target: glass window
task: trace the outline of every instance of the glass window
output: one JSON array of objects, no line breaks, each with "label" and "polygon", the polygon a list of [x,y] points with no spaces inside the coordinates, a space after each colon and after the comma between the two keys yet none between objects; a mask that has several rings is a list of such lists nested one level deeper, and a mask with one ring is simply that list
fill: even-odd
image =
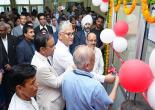
[{"label": "glass window", "polygon": [[10,0],[0,0],[0,5],[10,5]]},{"label": "glass window", "polygon": [[22,8],[26,8],[27,12],[29,12],[29,6],[18,6],[18,12],[21,13],[22,12]]},{"label": "glass window", "polygon": [[38,6],[38,13],[43,13],[43,9],[44,11],[43,7],[44,6]]},{"label": "glass window", "polygon": [[30,0],[30,4],[43,4],[43,0]]},{"label": "glass window", "polygon": [[29,4],[29,0],[16,0],[16,4]]},{"label": "glass window", "polygon": [[4,12],[4,7],[1,6],[0,8],[0,12]]}]

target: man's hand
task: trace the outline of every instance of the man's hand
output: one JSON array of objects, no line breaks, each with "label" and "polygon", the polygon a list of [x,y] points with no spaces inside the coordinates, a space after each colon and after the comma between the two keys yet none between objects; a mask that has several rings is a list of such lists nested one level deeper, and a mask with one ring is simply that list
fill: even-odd
[{"label": "man's hand", "polygon": [[0,86],[2,82],[2,80],[3,74],[1,70],[0,71]]},{"label": "man's hand", "polygon": [[118,84],[119,84],[119,76],[117,74],[115,78],[115,83]]},{"label": "man's hand", "polygon": [[12,68],[10,64],[6,64],[5,67],[5,69],[9,71],[10,69],[11,71],[11,67]]},{"label": "man's hand", "polygon": [[115,77],[117,77],[111,74],[107,74],[106,76],[105,74],[105,82],[112,83],[115,81]]}]

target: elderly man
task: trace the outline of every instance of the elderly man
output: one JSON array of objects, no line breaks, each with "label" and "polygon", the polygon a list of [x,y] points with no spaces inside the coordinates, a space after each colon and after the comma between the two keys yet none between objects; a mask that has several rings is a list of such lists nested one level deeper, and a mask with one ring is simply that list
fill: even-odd
[{"label": "elderly man", "polygon": [[96,47],[97,39],[95,33],[91,32],[90,32],[87,37],[86,40],[86,44],[93,49],[93,50],[95,54],[95,62],[93,70],[93,72],[100,74],[104,74],[103,73],[104,64],[102,54],[100,49]]},{"label": "elderly man", "polygon": [[50,109],[57,110],[63,110],[65,104],[62,98],[60,91],[60,87],[62,79],[64,74],[60,75],[59,76],[55,70],[54,70],[53,66],[49,60],[48,57],[52,55],[53,55],[54,50],[55,46],[53,37],[51,35],[47,34],[48,35],[40,36],[39,36],[34,39],[34,43],[36,50],[36,51],[33,57],[31,64],[35,65],[37,68],[37,73],[36,78],[38,82],[39,86],[38,87],[37,97],[37,101],[39,105],[39,110],[52,110]]},{"label": "elderly man", "polygon": [[92,19],[91,15],[87,15],[82,19],[81,24],[82,22],[82,28],[83,28],[80,32],[79,30],[75,36],[73,43],[70,47],[70,50],[73,55],[74,49],[75,51],[76,46],[86,44],[86,39],[87,35],[90,31],[91,27],[93,23],[93,19]]},{"label": "elderly man", "polygon": [[72,25],[69,21],[65,21],[60,25],[59,32],[59,36],[58,41],[56,45],[56,48],[54,52],[53,59],[53,65],[58,74],[61,75],[68,67],[69,66],[74,64],[73,61],[72,55],[71,54],[69,50],[69,46],[73,43],[73,37],[74,39],[73,32],[74,32],[72,26]]},{"label": "elderly man", "polygon": [[0,54],[1,54],[0,56],[2,60],[0,63],[2,64],[0,64],[2,67],[3,70],[4,68],[3,80],[2,85],[4,88],[5,92],[6,104],[6,108],[7,108],[9,103],[10,103],[11,98],[14,92],[14,90],[13,92],[10,86],[11,82],[10,84],[10,72],[13,66],[17,64],[16,57],[16,49],[17,41],[15,37],[11,35],[10,36],[7,32],[7,27],[6,23],[2,22],[0,22]]},{"label": "elderly man", "polygon": [[[63,22],[60,26],[59,33],[59,39],[56,45],[56,48],[54,52],[53,59],[53,65],[57,73],[60,75],[67,70],[72,70],[72,67],[74,67],[73,57],[70,52],[69,50],[69,46],[73,43],[73,38],[74,38],[73,34],[73,30],[72,25],[69,21],[67,21]],[[94,78],[102,82],[103,83],[104,81],[109,82],[113,82],[114,78],[114,76],[110,75],[112,74],[106,75],[106,76],[94,73]]]},{"label": "elderly man", "polygon": [[93,79],[93,74],[91,74],[91,72],[94,66],[95,60],[95,56],[94,52],[90,47],[86,46],[79,46],[75,51],[73,55],[73,59],[77,69],[74,70],[65,75],[62,84],[62,93],[66,103],[67,110],[108,110],[109,105],[112,104],[116,96],[116,93],[119,82],[118,76],[116,76],[115,83],[113,88],[112,91],[108,97],[108,95],[101,83],[96,80]]}]

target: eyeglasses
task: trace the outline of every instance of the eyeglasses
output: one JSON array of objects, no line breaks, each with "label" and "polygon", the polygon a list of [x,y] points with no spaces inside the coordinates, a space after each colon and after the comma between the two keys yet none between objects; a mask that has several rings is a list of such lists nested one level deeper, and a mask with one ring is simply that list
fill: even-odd
[{"label": "eyeglasses", "polygon": [[62,32],[65,34],[69,36],[73,36],[74,34],[75,33],[69,32],[68,33]]}]

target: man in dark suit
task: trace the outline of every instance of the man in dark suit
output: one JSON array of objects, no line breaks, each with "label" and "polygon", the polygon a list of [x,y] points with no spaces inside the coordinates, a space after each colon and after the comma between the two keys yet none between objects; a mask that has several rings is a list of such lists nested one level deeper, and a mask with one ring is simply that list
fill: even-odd
[{"label": "man in dark suit", "polygon": [[34,30],[32,26],[28,25],[25,25],[23,29],[24,38],[18,45],[16,49],[17,53],[17,58],[18,64],[25,63],[31,63],[32,58],[34,54],[35,49],[34,46],[33,41],[34,37],[35,33],[34,35]]},{"label": "man in dark suit", "polygon": [[45,17],[44,13],[39,13],[38,16],[38,18],[40,25],[35,28],[35,33],[36,35],[39,34],[41,29],[45,28],[48,32],[49,34],[53,34],[53,30],[52,27],[47,25],[46,17]]},{"label": "man in dark suit", "polygon": [[81,24],[82,22],[82,28],[84,28],[80,31],[78,31],[74,38],[73,43],[70,47],[70,51],[73,55],[74,49],[75,51],[76,46],[86,44],[86,39],[87,35],[90,31],[92,23],[93,23],[93,19],[92,19],[91,15],[87,15],[82,19]]},{"label": "man in dark suit", "polygon": [[0,56],[1,61],[0,63],[2,64],[0,64],[2,67],[4,71],[2,85],[4,87],[6,102],[6,107],[8,107],[8,105],[10,102],[12,96],[14,92],[14,91],[11,90],[10,82],[10,78],[12,66],[14,66],[15,65],[17,61],[16,60],[16,38],[8,34],[7,33],[7,28],[6,23],[2,22],[0,22],[0,51],[1,55]]}]

